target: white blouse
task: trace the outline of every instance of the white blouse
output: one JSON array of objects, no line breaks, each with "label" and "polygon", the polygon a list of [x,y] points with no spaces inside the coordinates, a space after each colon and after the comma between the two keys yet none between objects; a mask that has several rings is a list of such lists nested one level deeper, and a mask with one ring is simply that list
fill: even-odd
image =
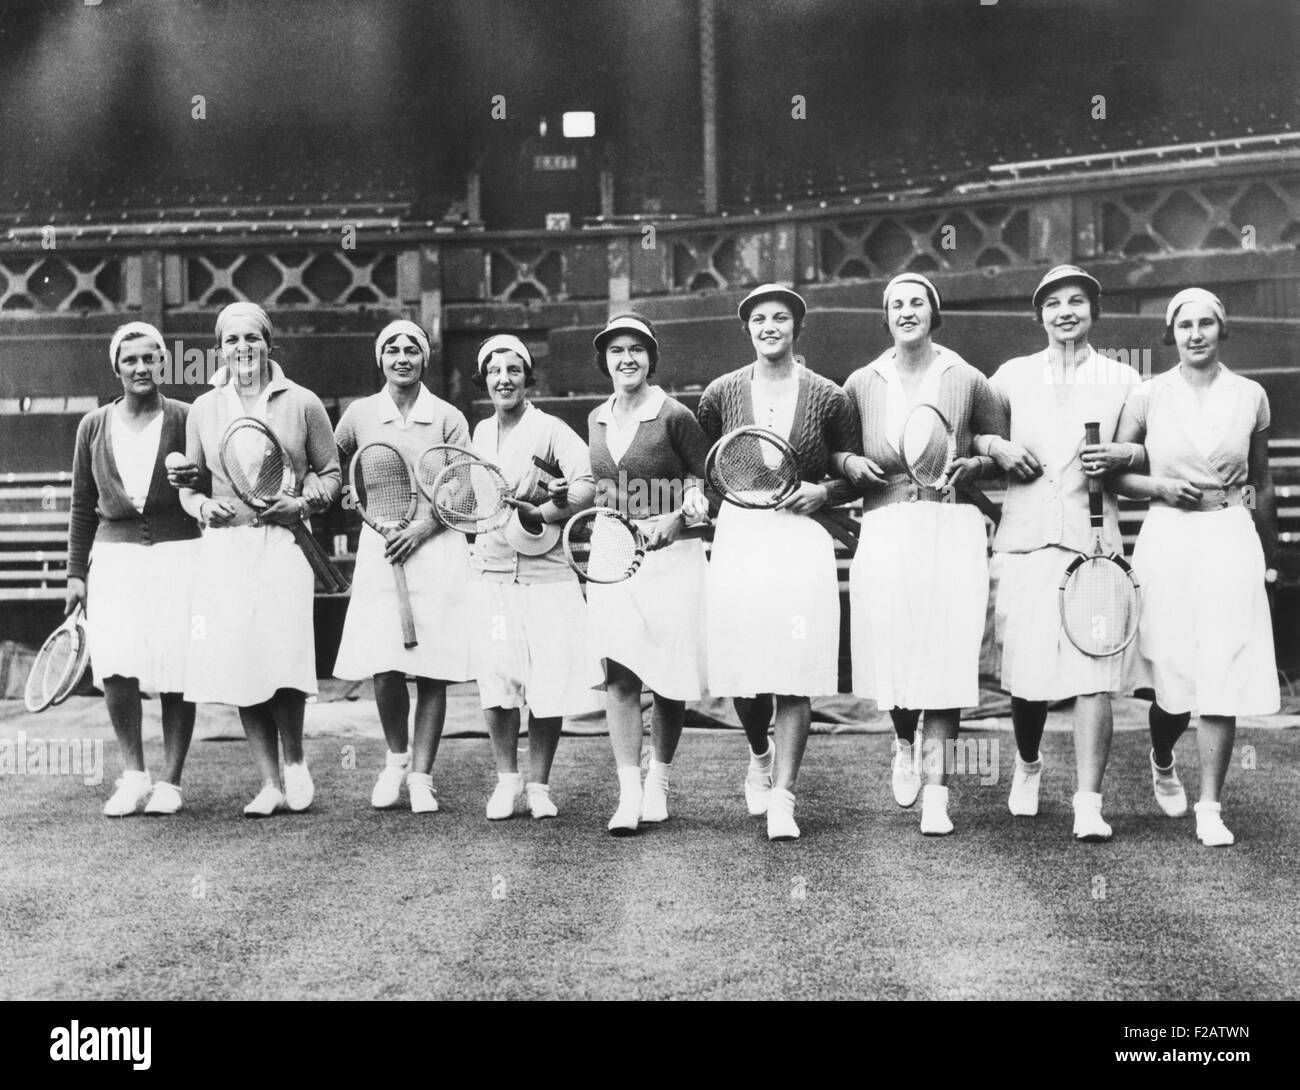
[{"label": "white blouse", "polygon": [[139,432],[132,431],[116,411],[111,414],[111,438],[113,454],[124,490],[138,512],[143,512],[159,449],[164,414],[160,412]]}]

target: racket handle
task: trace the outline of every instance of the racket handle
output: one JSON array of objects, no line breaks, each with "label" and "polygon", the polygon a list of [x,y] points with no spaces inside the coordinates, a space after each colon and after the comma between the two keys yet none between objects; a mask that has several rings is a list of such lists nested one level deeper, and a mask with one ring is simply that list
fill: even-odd
[{"label": "racket handle", "polygon": [[290,528],[295,540],[318,580],[327,593],[342,593],[349,589],[347,581],[329,559],[315,538],[303,523],[294,523]]},{"label": "racket handle", "polygon": [[403,563],[396,563],[392,565],[397,592],[404,647],[409,650],[418,645],[413,619],[406,577]]},{"label": "racket handle", "polygon": [[[1099,477],[1087,477],[1089,497],[1089,509],[1091,526],[1095,529],[1101,527],[1103,520],[1103,483]],[[1100,443],[1100,422],[1085,422],[1085,445],[1095,445]]]},{"label": "racket handle", "polygon": [[815,521],[819,524],[836,540],[847,547],[850,552],[854,552],[858,546],[859,540],[858,535],[827,512],[819,509],[810,516]]}]

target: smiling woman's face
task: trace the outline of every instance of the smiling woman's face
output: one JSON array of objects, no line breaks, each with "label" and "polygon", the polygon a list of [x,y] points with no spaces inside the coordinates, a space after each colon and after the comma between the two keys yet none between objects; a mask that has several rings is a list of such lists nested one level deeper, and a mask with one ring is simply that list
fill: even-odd
[{"label": "smiling woman's face", "polygon": [[933,314],[926,291],[921,285],[905,282],[895,287],[890,294],[887,310],[887,315],[890,331],[894,338],[896,345],[901,346],[915,344],[924,340],[929,335],[933,318]]},{"label": "smiling woman's face", "polygon": [[1219,350],[1220,328],[1218,320],[1210,306],[1200,302],[1191,302],[1180,307],[1176,313],[1173,325],[1174,340],[1182,363],[1197,368],[1208,367],[1217,362]]},{"label": "smiling woman's face", "polygon": [[381,350],[380,359],[383,374],[389,385],[401,388],[413,386],[420,381],[425,363],[423,351],[419,344],[409,335],[402,334],[388,341]]},{"label": "smiling woman's face", "polygon": [[752,309],[747,320],[747,326],[754,348],[761,358],[778,359],[791,352],[794,344],[794,316],[789,306],[778,299],[759,301]]},{"label": "smiling woman's face", "polygon": [[637,390],[648,380],[650,365],[650,352],[642,338],[630,333],[616,335],[606,345],[604,354],[606,367],[616,390],[628,392]]},{"label": "smiling woman's face", "polygon": [[523,359],[515,352],[508,349],[494,352],[484,364],[484,381],[492,403],[498,411],[508,411],[516,408],[523,402],[527,378],[527,372]]},{"label": "smiling woman's face", "polygon": [[1081,343],[1086,342],[1092,326],[1091,305],[1088,294],[1080,284],[1066,283],[1056,288],[1046,295],[1042,303],[1042,322],[1051,341],[1058,344],[1069,342]]},{"label": "smiling woman's face", "polygon": [[125,394],[147,395],[155,391],[158,380],[158,371],[164,359],[162,349],[150,336],[136,336],[126,339],[119,347],[116,369]]},{"label": "smiling woman's face", "polygon": [[225,363],[230,367],[233,374],[242,382],[247,383],[260,373],[269,358],[269,344],[261,324],[252,317],[237,316],[228,320],[222,329],[220,349]]}]

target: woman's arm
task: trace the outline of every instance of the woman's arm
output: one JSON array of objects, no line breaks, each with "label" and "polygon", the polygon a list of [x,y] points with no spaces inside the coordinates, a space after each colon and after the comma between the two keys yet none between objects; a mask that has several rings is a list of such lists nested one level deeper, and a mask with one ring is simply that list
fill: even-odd
[{"label": "woman's arm", "polygon": [[[1249,494],[1247,503],[1261,541],[1266,569],[1275,569],[1278,555],[1278,529],[1276,511],[1276,499],[1268,451],[1268,427],[1252,433],[1249,451],[1248,482],[1254,493]],[[1253,495],[1253,503],[1248,501]]]},{"label": "woman's arm", "polygon": [[563,506],[548,499],[536,507],[542,521],[548,523],[563,521],[593,505],[596,489],[587,446],[573,430],[556,417],[552,426],[551,445],[555,461],[561,469],[561,475],[567,482],[567,499]]},{"label": "woman's arm", "polygon": [[306,453],[308,470],[316,476],[313,489],[307,490],[304,484],[303,495],[311,511],[321,511],[329,508],[338,497],[341,490],[341,475],[338,446],[333,428],[323,405],[314,395],[310,395],[304,411],[304,419],[306,430]]},{"label": "woman's arm", "polygon": [[65,603],[65,614],[71,612],[78,602],[84,605],[89,553],[98,523],[96,511],[98,492],[93,473],[90,415],[86,415],[79,424],[74,453],[67,567],[68,593]]}]

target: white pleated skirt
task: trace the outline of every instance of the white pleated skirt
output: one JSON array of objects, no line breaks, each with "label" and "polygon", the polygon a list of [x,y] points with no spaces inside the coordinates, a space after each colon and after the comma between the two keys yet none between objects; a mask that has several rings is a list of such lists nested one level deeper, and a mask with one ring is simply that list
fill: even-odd
[{"label": "white pleated skirt", "polygon": [[882,708],[941,709],[978,706],[979,700],[979,663],[986,618],[988,591],[987,534],[982,516],[972,505],[905,501],[866,513],[850,576],[853,689],[856,695],[875,700]]},{"label": "white pleated skirt", "polygon": [[811,519],[784,511],[748,510],[724,503],[719,516],[706,582],[707,685],[711,696],[748,697],[764,694],[803,696],[833,695],[837,692],[840,613],[836,562],[832,539],[825,530]]},{"label": "white pleated skirt", "polygon": [[384,538],[363,524],[350,597],[334,671],[336,678],[359,680],[385,671],[400,671],[413,676],[456,682],[469,680],[469,585],[472,578],[466,537],[451,531],[440,532],[414,553],[403,565],[418,645],[408,650],[403,643],[394,568],[384,557]]},{"label": "white pleated skirt", "polygon": [[1064,631],[1060,621],[1059,589],[1064,570],[1077,553],[1064,547],[1050,546],[1026,553],[995,553],[999,573],[995,609],[997,640],[1001,654],[1001,684],[1012,696],[1031,701],[1057,701],[1094,693],[1125,691],[1130,660],[1124,653],[1105,658],[1090,658],[1075,648]]},{"label": "white pleated skirt", "polygon": [[263,702],[283,687],[316,694],[313,612],[314,575],[288,528],[267,525],[209,529],[202,535],[191,609],[189,654],[186,666],[185,697],[189,700],[247,707]]},{"label": "white pleated skirt", "polygon": [[498,582],[478,577],[471,585],[471,673],[478,683],[482,708],[517,708],[525,706],[540,718],[599,712],[604,700],[597,689],[604,681],[598,656],[592,651],[588,642],[587,606],[576,579],[528,584]]},{"label": "white pleated skirt", "polygon": [[699,700],[705,685],[705,581],[707,566],[702,540],[680,540],[669,546],[647,553],[640,568],[629,580],[614,584],[586,584],[591,650],[602,660],[613,660],[634,672],[648,690],[672,700]]},{"label": "white pleated skirt", "polygon": [[186,660],[190,641],[191,592],[199,555],[199,541],[194,539],[149,545],[115,542],[95,542],[87,580],[87,605],[86,624],[93,676],[101,689],[105,678],[116,676],[137,679],[141,690],[149,693],[182,692],[185,685]]},{"label": "white pleated skirt", "polygon": [[1221,716],[1262,715],[1279,711],[1280,699],[1271,620],[1265,585],[1262,547],[1250,514],[1243,506],[1208,512],[1190,512],[1154,505],[1146,517],[1131,560],[1143,591],[1141,622],[1133,656],[1133,684],[1154,687],[1158,704],[1168,712]]}]

